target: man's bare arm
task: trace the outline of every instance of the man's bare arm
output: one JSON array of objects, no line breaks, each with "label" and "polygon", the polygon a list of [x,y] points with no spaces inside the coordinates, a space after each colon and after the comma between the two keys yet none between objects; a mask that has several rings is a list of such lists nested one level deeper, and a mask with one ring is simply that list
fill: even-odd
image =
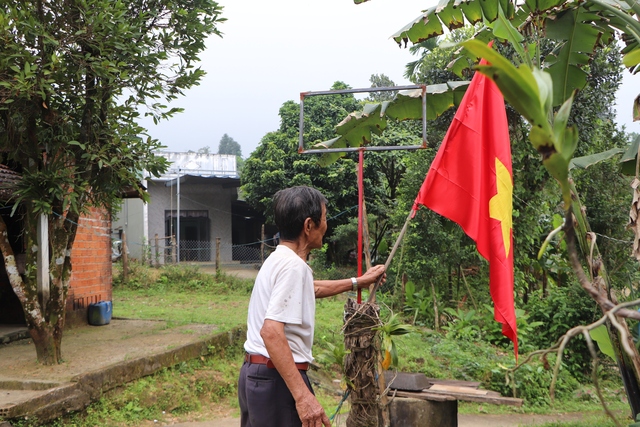
[{"label": "man's bare arm", "polygon": [[[323,298],[335,295],[352,290],[352,284],[351,279],[347,278],[348,279],[330,280],[315,280],[314,283],[315,294],[316,298]],[[368,288],[371,284],[375,283],[379,276],[384,273],[384,265],[376,265],[371,268],[361,276],[357,278],[357,283],[359,288]]]}]

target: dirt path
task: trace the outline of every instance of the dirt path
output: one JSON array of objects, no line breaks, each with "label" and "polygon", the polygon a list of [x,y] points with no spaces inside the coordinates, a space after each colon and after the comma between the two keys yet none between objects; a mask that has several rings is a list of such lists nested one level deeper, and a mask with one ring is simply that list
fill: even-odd
[{"label": "dirt path", "polygon": [[[506,414],[494,415],[472,414],[460,414],[458,417],[458,427],[514,427],[533,426],[551,422],[563,422],[578,421],[582,419],[582,413],[565,413],[567,414],[544,415],[522,414]],[[237,418],[223,418],[215,420],[202,422],[192,422],[177,424],[173,424],[173,427],[240,427],[240,420]],[[343,426],[344,422],[338,422],[335,426]]]},{"label": "dirt path", "polygon": [[458,427],[508,427],[531,426],[552,422],[561,422],[580,421],[583,417],[583,413],[568,413],[564,414],[545,415],[523,414],[508,414],[492,415],[470,414],[460,414],[458,417]]}]

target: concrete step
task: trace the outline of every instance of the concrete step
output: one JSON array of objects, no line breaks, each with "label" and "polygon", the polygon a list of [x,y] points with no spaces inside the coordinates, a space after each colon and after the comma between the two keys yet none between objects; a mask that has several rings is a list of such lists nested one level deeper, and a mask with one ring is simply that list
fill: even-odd
[{"label": "concrete step", "polygon": [[6,344],[18,340],[22,339],[29,338],[28,328],[24,325],[12,325],[0,324],[0,344]]}]

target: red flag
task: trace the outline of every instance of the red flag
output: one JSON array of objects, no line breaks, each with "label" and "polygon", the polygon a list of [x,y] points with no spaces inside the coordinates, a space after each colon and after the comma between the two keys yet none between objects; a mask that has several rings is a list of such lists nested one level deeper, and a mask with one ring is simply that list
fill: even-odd
[{"label": "red flag", "polygon": [[476,242],[478,252],[489,261],[490,273],[490,290],[494,305],[494,319],[502,323],[502,333],[514,342],[516,358],[518,353],[517,334],[513,290],[512,192],[513,186],[510,144],[504,99],[495,83],[477,71],[466,92],[421,188],[413,206],[414,212],[423,205],[459,224],[468,236]]}]

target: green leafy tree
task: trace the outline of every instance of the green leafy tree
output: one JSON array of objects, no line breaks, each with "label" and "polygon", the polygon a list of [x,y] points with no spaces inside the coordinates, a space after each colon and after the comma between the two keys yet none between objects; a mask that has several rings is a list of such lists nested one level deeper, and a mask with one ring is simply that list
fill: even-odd
[{"label": "green leafy tree", "polygon": [[[371,88],[377,88],[392,87],[396,85],[389,77],[384,74],[372,74],[370,77]],[[374,102],[378,102],[387,101],[393,99],[397,92],[398,91],[381,91],[379,92],[370,92],[368,100]]]},{"label": "green leafy tree", "polygon": [[218,154],[223,154],[234,155],[242,157],[241,145],[232,138],[225,133],[220,140],[218,150]]},{"label": "green leafy tree", "polygon": [[[138,0],[99,0],[47,2],[43,0],[3,2],[0,11],[0,142],[3,162],[13,165],[21,172],[22,178],[15,192],[14,209],[22,215],[24,247],[28,247],[25,276],[17,273],[13,248],[5,237],[0,243],[7,273],[22,306],[39,361],[45,365],[61,362],[61,346],[71,269],[71,256],[79,218],[92,207],[109,209],[116,205],[123,188],[133,187],[143,196],[140,171],[145,170],[156,176],[166,169],[167,163],[153,153],[160,148],[159,141],[147,137],[137,121],[141,108],[156,121],[169,118],[180,110],[168,108],[163,104],[176,98],[199,81],[205,72],[195,65],[209,35],[220,34],[216,26],[223,21],[219,4],[210,0],[164,0],[153,2]],[[36,283],[35,266],[37,251],[36,226],[39,215],[47,215],[50,247],[50,300],[39,302]],[[0,231],[6,232],[4,221],[0,221]]]},{"label": "green leafy tree", "polygon": [[404,77],[415,82],[414,75],[417,74],[421,65],[426,63],[423,58],[437,46],[437,38],[432,38],[421,42],[417,43],[413,45],[409,48],[411,54],[418,56],[417,60],[409,62],[405,67]]}]

